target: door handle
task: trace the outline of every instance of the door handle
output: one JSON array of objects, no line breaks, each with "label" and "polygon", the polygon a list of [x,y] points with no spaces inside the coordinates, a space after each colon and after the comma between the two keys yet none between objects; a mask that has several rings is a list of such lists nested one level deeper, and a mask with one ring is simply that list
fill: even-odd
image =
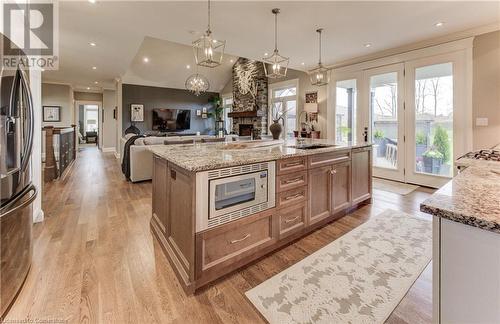
[{"label": "door handle", "polygon": [[290,196],[285,197],[285,200],[289,200],[297,198],[303,196],[302,193],[300,193]]},{"label": "door handle", "polygon": [[241,242],[247,239],[252,235],[250,234],[246,234],[245,236],[239,239],[232,240],[231,239],[230,244],[234,244],[240,242]]},{"label": "door handle", "polygon": [[[32,203],[35,199],[37,195],[37,191],[36,186],[32,185],[27,189],[18,196],[19,198],[22,197],[29,192],[33,192],[33,193],[29,198],[29,199],[23,202],[23,203],[16,207],[7,211],[6,213],[1,213],[0,217],[5,217],[14,213],[27,206]],[[2,211],[6,210],[10,207],[14,205],[19,200],[17,199],[16,199],[2,208]]]},{"label": "door handle", "polygon": [[19,78],[22,86],[20,93],[21,97],[24,93],[26,97],[26,103],[28,126],[28,137],[26,145],[25,143],[24,151],[22,156],[22,160],[21,169],[24,172],[27,168],[30,156],[32,152],[33,141],[34,125],[34,115],[32,97],[28,82],[21,69],[19,67],[15,75],[19,74]]},{"label": "door handle", "polygon": [[330,172],[332,176],[333,175],[337,173],[337,170],[336,169],[332,169]]},{"label": "door handle", "polygon": [[301,177],[297,177],[289,180],[284,181],[284,184],[289,184],[297,182],[301,180],[303,178]]},{"label": "door handle", "polygon": [[291,219],[285,219],[285,223],[289,223],[293,222],[299,218],[301,216],[297,216]]}]

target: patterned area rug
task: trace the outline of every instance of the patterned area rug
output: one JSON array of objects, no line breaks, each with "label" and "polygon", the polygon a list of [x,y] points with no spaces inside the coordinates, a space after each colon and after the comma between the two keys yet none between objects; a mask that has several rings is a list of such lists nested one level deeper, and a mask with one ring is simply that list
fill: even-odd
[{"label": "patterned area rug", "polygon": [[268,321],[273,324],[282,323],[383,323],[389,316],[430,261],[432,256],[432,223],[405,213],[392,210],[386,210],[323,248],[250,290],[246,292],[247,297]]}]

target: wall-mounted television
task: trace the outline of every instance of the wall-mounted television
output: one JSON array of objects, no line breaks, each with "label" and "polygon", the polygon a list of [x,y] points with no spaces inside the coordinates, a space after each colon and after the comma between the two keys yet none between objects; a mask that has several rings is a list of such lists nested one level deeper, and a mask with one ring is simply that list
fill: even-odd
[{"label": "wall-mounted television", "polygon": [[153,109],[153,124],[152,126],[153,130],[164,131],[174,131],[185,130],[190,129],[190,120],[191,110],[187,109]]}]

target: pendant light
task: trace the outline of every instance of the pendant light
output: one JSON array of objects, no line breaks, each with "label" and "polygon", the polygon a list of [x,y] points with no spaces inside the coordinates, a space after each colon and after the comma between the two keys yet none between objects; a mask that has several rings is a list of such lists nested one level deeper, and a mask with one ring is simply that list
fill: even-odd
[{"label": "pendant light", "polygon": [[219,66],[222,62],[225,46],[225,41],[221,40],[217,40],[212,37],[212,33],[210,24],[211,22],[211,5],[210,0],[208,0],[208,26],[206,31],[204,35],[199,38],[192,43],[195,59],[197,65],[212,68]]},{"label": "pendant light", "polygon": [[280,12],[280,8],[273,8],[272,12],[275,16],[275,47],[272,56],[267,56],[262,59],[264,63],[264,68],[266,77],[271,78],[281,78],[286,77],[287,69],[289,62],[289,58],[284,56],[280,55],[277,47],[277,16]]},{"label": "pendant light", "polygon": [[196,69],[196,73],[191,75],[186,79],[185,86],[187,90],[191,91],[194,95],[198,96],[208,90],[210,86],[209,80],[203,75],[198,73],[198,69]]},{"label": "pendant light", "polygon": [[330,71],[329,69],[324,67],[321,61],[322,39],[322,32],[323,30],[324,29],[320,28],[315,31],[318,33],[319,37],[319,59],[318,66],[315,68],[309,71],[311,81],[312,85],[321,86],[327,85],[329,83],[330,75]]}]

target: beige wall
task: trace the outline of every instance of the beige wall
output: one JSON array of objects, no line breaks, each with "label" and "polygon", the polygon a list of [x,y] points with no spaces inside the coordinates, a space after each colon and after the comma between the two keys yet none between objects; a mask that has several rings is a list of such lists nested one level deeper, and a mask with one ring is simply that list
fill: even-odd
[{"label": "beige wall", "polygon": [[103,100],[103,95],[102,93],[82,92],[76,92],[75,90],[74,95],[74,99],[80,101],[97,101],[102,102]]},{"label": "beige wall", "polygon": [[[474,149],[489,148],[500,143],[500,30],[475,37],[473,47],[473,129],[473,145]],[[478,117],[488,118],[488,126],[476,126],[475,122]]]},{"label": "beige wall", "polygon": [[74,121],[73,96],[72,88],[68,85],[54,84],[42,83],[42,105],[47,106],[52,105],[61,107],[60,116],[62,121],[58,122],[42,122],[42,126],[53,126],[60,127],[71,126]]},{"label": "beige wall", "polygon": [[102,149],[105,151],[114,151],[116,143],[117,124],[117,120],[113,118],[113,111],[116,107],[116,94],[114,90],[104,90],[102,96],[103,108],[102,139]]},{"label": "beige wall", "polygon": [[[327,131],[327,86],[319,87],[311,85],[310,79],[308,73],[301,71],[289,69],[287,72],[287,77],[282,79],[269,79],[269,84],[294,79],[298,79],[299,83],[298,106],[297,117],[303,109],[305,101],[305,96],[306,92],[314,91],[318,91],[318,107],[319,111],[318,118],[318,123],[314,124],[315,129],[320,131],[321,138],[327,138],[326,130]],[[305,114],[301,117],[301,121],[305,121]]]}]

